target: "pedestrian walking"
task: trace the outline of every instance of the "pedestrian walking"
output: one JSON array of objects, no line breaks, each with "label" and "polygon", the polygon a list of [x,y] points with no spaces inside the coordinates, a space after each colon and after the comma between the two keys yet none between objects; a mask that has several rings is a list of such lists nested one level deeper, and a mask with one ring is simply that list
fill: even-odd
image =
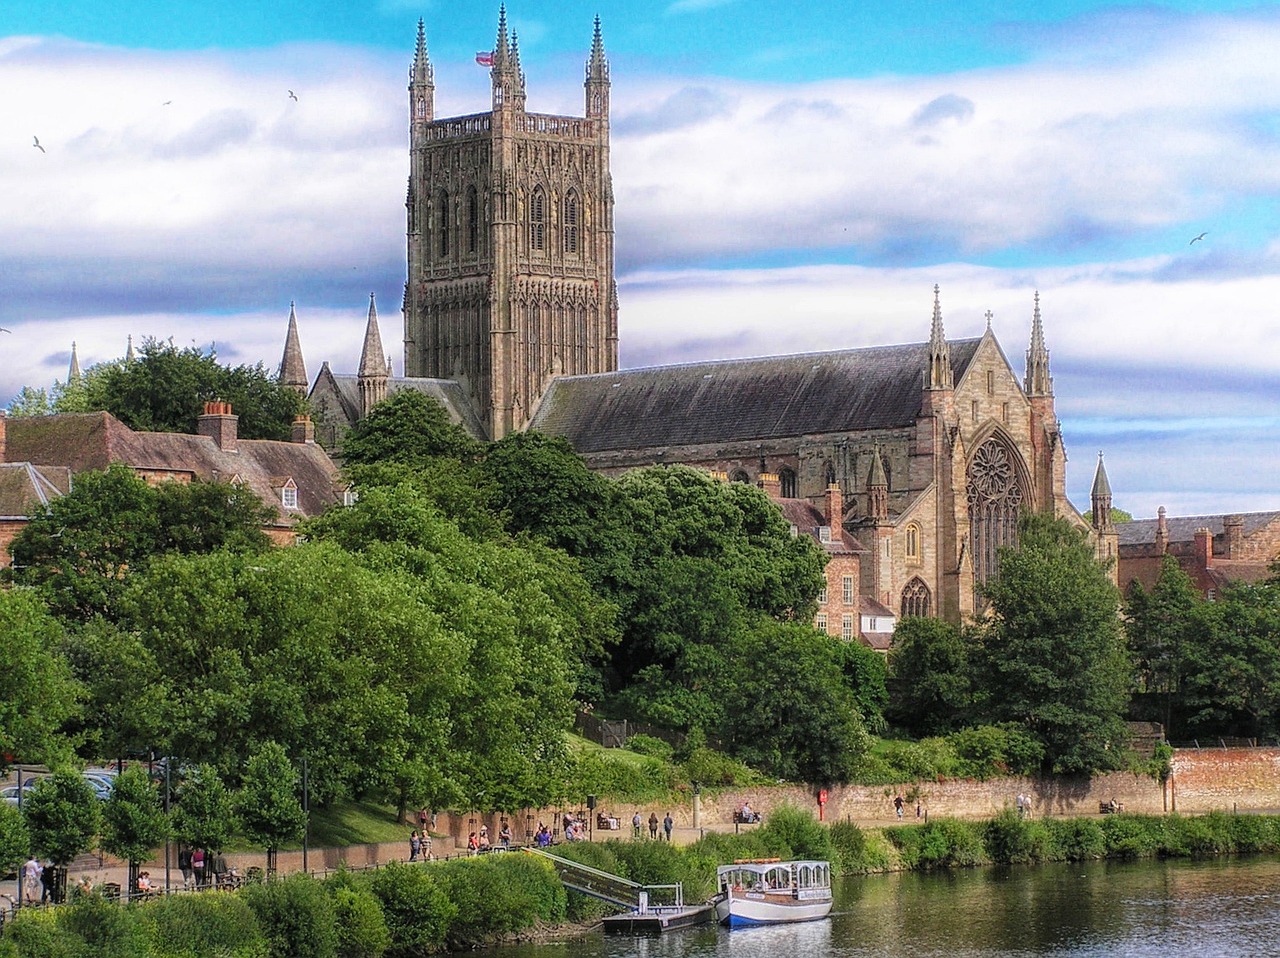
[{"label": "pedestrian walking", "polygon": [[642,819],[639,811],[636,811],[632,818],[633,832],[633,838],[638,839],[642,837]]},{"label": "pedestrian walking", "polygon": [[659,822],[655,812],[651,812],[648,823],[650,838],[655,840],[657,839]]},{"label": "pedestrian walking", "polygon": [[412,830],[409,842],[410,850],[409,862],[414,862],[418,860],[421,852],[421,839],[417,830]]},{"label": "pedestrian walking", "polygon": [[40,880],[42,866],[39,860],[33,856],[24,865],[22,871],[23,901],[28,904],[35,904],[37,890]]},{"label": "pedestrian walking", "polygon": [[897,818],[902,819],[904,812],[904,800],[901,794],[899,794],[894,797],[893,803],[896,813]]},{"label": "pedestrian walking", "polygon": [[179,849],[177,859],[179,869],[182,875],[184,890],[192,890],[194,883],[193,879],[192,858],[192,850],[183,844]]},{"label": "pedestrian walking", "polygon": [[674,821],[670,812],[667,812],[663,820],[663,828],[665,836],[665,840],[669,843],[670,842],[674,825]]}]

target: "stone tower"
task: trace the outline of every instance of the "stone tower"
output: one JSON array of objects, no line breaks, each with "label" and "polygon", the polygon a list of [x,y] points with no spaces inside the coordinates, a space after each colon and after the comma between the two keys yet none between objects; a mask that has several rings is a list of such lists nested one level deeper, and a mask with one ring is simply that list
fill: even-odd
[{"label": "stone tower", "polygon": [[492,105],[487,113],[440,119],[434,117],[434,78],[421,21],[409,85],[411,169],[407,197],[408,278],[404,298],[405,376],[458,380],[468,392],[490,438],[496,439],[526,426],[552,377],[613,371],[618,363],[617,298],[614,277],[613,195],[609,169],[609,72],[597,17],[586,71],[584,117],[528,113],[517,38],[508,31],[504,7],[500,12],[494,51],[476,58],[491,63]]}]

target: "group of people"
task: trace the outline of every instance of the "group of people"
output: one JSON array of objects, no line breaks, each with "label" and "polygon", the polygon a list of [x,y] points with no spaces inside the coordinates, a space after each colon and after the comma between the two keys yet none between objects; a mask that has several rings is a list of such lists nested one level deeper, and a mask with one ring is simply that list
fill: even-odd
[{"label": "group of people", "polygon": [[33,856],[22,866],[22,899],[24,904],[47,903],[56,903],[58,894],[56,887],[57,873],[55,864],[51,860],[43,862]]},{"label": "group of people", "polygon": [[410,841],[410,863],[420,859],[429,860],[432,856],[431,852],[432,840],[427,832],[420,833],[416,829],[411,832]]},{"label": "group of people", "polygon": [[237,870],[229,867],[224,856],[220,853],[210,852],[202,848],[191,848],[184,845],[179,848],[177,858],[178,867],[182,875],[184,891],[208,887],[218,887],[228,884],[237,884],[241,880]]},{"label": "group of people", "polygon": [[1016,805],[1019,817],[1029,817],[1031,813],[1031,797],[1023,793],[1019,793],[1016,797]]},{"label": "group of people", "polygon": [[[655,812],[651,812],[647,822],[650,840],[656,840],[659,836],[659,820]],[[666,841],[670,842],[674,825],[674,820],[670,812],[667,812],[661,824]],[[636,811],[632,817],[633,838],[641,838],[643,821],[640,812]]]},{"label": "group of people", "polygon": [[[492,846],[487,825],[482,824],[478,831],[474,831],[469,834],[467,845],[469,853],[474,854],[491,851]],[[512,831],[508,820],[502,819],[499,827],[498,836],[499,847],[505,850],[510,848],[512,843]],[[427,846],[429,850],[430,842],[427,838]]]},{"label": "group of people", "polygon": [[[896,817],[902,819],[907,806],[907,802],[901,794],[897,794],[893,801]],[[924,813],[923,806],[921,800],[917,798],[915,806],[915,817],[922,820]]]}]

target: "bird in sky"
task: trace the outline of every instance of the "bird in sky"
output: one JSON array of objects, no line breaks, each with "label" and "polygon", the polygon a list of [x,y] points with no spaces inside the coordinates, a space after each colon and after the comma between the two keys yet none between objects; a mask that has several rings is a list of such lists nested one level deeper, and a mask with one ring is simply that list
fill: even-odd
[{"label": "bird in sky", "polygon": [[164,101],[162,105],[167,106],[172,104],[172,100],[166,100],[168,101]]},{"label": "bird in sky", "polygon": [[43,154],[47,152],[41,144],[36,136],[33,136],[33,147],[40,150]]},{"label": "bird in sky", "polygon": [[289,98],[293,99],[294,101],[298,101],[297,95],[291,90],[289,90],[288,93]]},{"label": "bird in sky", "polygon": [[1189,245],[1193,245],[1194,243],[1203,239],[1207,235],[1207,231],[1201,233],[1190,241]]},{"label": "bird in sky", "polygon": [[7,333],[11,333],[12,331],[6,328],[0,327],[0,332]]}]

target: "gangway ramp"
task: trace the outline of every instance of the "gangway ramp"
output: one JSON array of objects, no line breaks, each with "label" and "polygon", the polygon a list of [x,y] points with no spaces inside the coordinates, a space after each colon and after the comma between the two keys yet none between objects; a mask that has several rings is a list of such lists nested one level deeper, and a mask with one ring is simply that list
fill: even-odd
[{"label": "gangway ramp", "polygon": [[704,923],[711,920],[714,906],[709,904],[690,906],[684,904],[682,883],[659,885],[641,885],[616,875],[558,856],[543,849],[525,848],[526,852],[538,855],[549,860],[565,887],[607,902],[625,910],[620,914],[607,916],[602,920],[606,931],[639,932],[659,932]]}]

